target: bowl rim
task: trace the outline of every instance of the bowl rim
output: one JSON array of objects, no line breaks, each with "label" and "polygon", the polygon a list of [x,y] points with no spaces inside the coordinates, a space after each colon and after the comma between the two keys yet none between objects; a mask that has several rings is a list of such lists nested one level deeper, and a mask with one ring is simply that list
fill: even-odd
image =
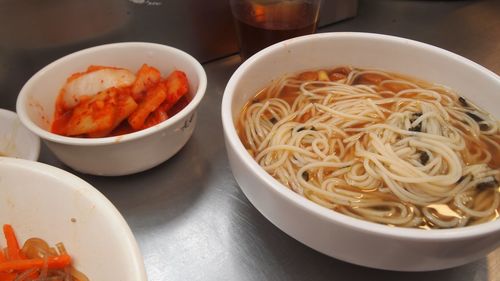
[{"label": "bowl rim", "polygon": [[[79,177],[71,173],[60,168],[43,163],[16,158],[0,157],[0,167],[10,166],[20,170],[33,172],[45,176],[54,178],[66,184],[67,188],[78,192],[85,195],[85,199],[91,202],[102,205],[108,217],[116,222],[120,228],[120,234],[123,246],[128,248],[127,252],[130,253],[136,280],[146,281],[147,277],[144,260],[136,240],[127,222],[118,210],[107,197],[91,184]],[[80,189],[84,188],[86,192],[82,193]]]},{"label": "bowl rim", "polygon": [[[23,125],[43,139],[62,144],[86,146],[92,146],[126,142],[147,136],[155,133],[173,125],[175,123],[193,113],[199,105],[205,94],[207,86],[207,77],[203,67],[198,60],[186,52],[176,48],[163,44],[147,42],[120,42],[100,45],[83,49],[64,56],[50,63],[35,73],[23,86],[19,93],[16,103],[16,111]],[[85,138],[64,136],[55,134],[41,128],[30,119],[25,110],[25,106],[27,102],[27,95],[28,89],[33,87],[34,84],[39,83],[40,76],[58,67],[59,64],[64,63],[80,56],[88,55],[94,52],[105,51],[118,48],[129,48],[132,47],[137,47],[160,50],[169,52],[176,56],[180,56],[193,65],[198,79],[198,87],[191,101],[180,111],[170,118],[151,127],[141,130],[123,135],[98,138]]]},{"label": "bowl rim", "polygon": [[500,79],[496,74],[482,66],[468,59],[441,48],[425,43],[401,37],[374,33],[356,32],[330,32],[302,36],[283,41],[275,44],[260,51],[241,64],[233,74],[228,82],[224,91],[221,109],[222,122],[228,148],[234,151],[239,160],[250,170],[268,185],[263,188],[275,193],[283,199],[306,212],[331,223],[340,224],[345,227],[368,233],[400,239],[413,240],[441,241],[446,240],[459,240],[477,236],[483,236],[500,231],[500,219],[476,225],[452,229],[432,229],[428,230],[412,228],[393,227],[348,216],[319,205],[299,195],[283,185],[264,170],[250,155],[246,150],[237,134],[232,116],[232,104],[235,93],[235,89],[246,69],[266,56],[290,45],[301,44],[313,39],[330,40],[348,40],[352,39],[381,40],[397,44],[402,46],[410,45],[457,60],[465,66],[474,68],[483,74],[497,79],[500,83]]},{"label": "bowl rim", "polygon": [[41,145],[39,136],[35,134],[27,128],[26,127],[21,121],[17,113],[10,110],[1,108],[0,109],[0,118],[4,118],[6,120],[11,121],[18,120],[22,126],[22,130],[26,131],[27,132],[34,143],[34,145],[30,146],[30,157],[24,158],[22,158],[14,156],[7,156],[5,157],[10,157],[29,160],[33,161],[37,161],[39,157]]}]

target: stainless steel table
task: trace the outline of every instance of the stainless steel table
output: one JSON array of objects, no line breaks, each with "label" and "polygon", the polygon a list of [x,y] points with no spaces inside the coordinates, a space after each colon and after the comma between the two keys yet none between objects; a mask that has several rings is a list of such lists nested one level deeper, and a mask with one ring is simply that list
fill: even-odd
[{"label": "stainless steel table", "polygon": [[[106,195],[125,217],[137,239],[144,258],[149,280],[307,280],[478,280],[500,280],[500,249],[479,261],[456,268],[440,271],[416,273],[391,272],[366,268],[346,263],[321,254],[303,245],[282,232],[263,217],[249,202],[241,192],[231,173],[225,153],[220,115],[220,105],[225,85],[240,62],[238,55],[231,55],[204,64],[209,83],[206,95],[199,109],[199,119],[194,135],[183,149],[168,161],[146,172],[124,177],[97,177],[76,173],[57,160],[47,148],[43,146],[40,161],[71,171],[89,182]],[[418,40],[450,50],[477,62],[500,74],[500,1],[382,1],[366,0],[360,2],[358,17],[322,28],[318,32],[345,31],[358,31],[390,34]],[[25,57],[10,58],[9,65],[1,64],[0,69],[0,84],[10,92],[2,94],[1,107],[14,109],[16,95],[22,84],[39,67],[64,54],[66,50],[54,48],[43,52],[43,57],[35,58],[25,51]],[[129,41],[134,39],[125,35],[114,41]],[[11,80],[8,73],[15,73]],[[159,38],[149,38],[153,41]]]}]

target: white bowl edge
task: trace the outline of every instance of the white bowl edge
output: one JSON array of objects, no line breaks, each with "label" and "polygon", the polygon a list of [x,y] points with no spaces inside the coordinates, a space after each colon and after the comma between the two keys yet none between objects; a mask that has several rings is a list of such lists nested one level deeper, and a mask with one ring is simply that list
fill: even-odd
[{"label": "white bowl edge", "polygon": [[[500,231],[500,220],[458,229],[432,230],[410,229],[383,225],[357,219],[332,211],[316,204],[304,198],[285,187],[270,175],[247,153],[236,132],[234,117],[240,112],[233,112],[233,101],[235,97],[234,91],[240,80],[243,73],[255,62],[280,49],[312,38],[333,40],[337,38],[356,38],[360,37],[386,40],[398,44],[408,44],[435,54],[443,55],[462,64],[466,64],[490,79],[500,85],[500,80],[496,74],[474,62],[455,54],[437,47],[413,40],[386,35],[350,32],[340,32],[336,33],[316,34],[292,39],[278,43],[261,51],[244,62],[231,77],[226,87],[223,98],[221,110],[222,120],[228,153],[233,150],[239,159],[247,169],[254,172],[270,187],[269,191],[277,194],[303,211],[312,215],[321,217],[325,221],[339,223],[345,227],[361,232],[374,234],[397,239],[420,241],[433,241],[437,243],[441,241],[458,241],[473,237],[482,237]],[[265,217],[272,221],[261,209],[257,208]],[[449,266],[438,266],[433,269],[441,269]],[[279,227],[286,232],[278,223],[273,222]],[[307,67],[296,71],[309,69]],[[242,189],[245,194],[245,188]],[[354,66],[363,67],[358,65]]]}]

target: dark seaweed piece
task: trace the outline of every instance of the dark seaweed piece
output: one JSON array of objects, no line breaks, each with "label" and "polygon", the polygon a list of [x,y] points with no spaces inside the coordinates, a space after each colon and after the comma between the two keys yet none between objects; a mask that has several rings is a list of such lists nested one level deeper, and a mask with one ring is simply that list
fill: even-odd
[{"label": "dark seaweed piece", "polygon": [[465,113],[475,121],[478,122],[484,121],[483,119],[475,114],[470,112],[467,112]]},{"label": "dark seaweed piece", "polygon": [[426,165],[428,162],[430,158],[427,152],[423,151],[420,151],[420,155],[419,159],[421,164],[424,165]]},{"label": "dark seaweed piece", "polygon": [[461,105],[465,107],[468,107],[469,105],[465,99],[466,98],[460,97],[458,98],[460,99],[458,99]]},{"label": "dark seaweed piece", "polygon": [[477,184],[476,188],[482,191],[488,188],[494,188],[498,187],[499,184],[495,177],[493,180],[485,182],[484,182]]},{"label": "dark seaweed piece", "polygon": [[302,173],[302,177],[305,181],[309,181],[309,173],[306,171]]},{"label": "dark seaweed piece", "polygon": [[[298,132],[308,129],[306,127],[302,127],[298,129],[297,132]],[[313,125],[312,127],[307,130],[316,131],[316,129]]]},{"label": "dark seaweed piece", "polygon": [[413,121],[417,119],[423,115],[421,112],[415,112],[417,113],[413,113],[412,116],[411,120]]},{"label": "dark seaweed piece", "polygon": [[[422,122],[420,122],[420,123],[413,127],[409,128],[410,131],[419,132],[421,132],[422,128]],[[410,118],[410,121],[413,122],[421,116],[422,116],[422,113],[420,112],[414,112]]]},{"label": "dark seaweed piece", "polygon": [[491,128],[486,124],[482,123],[478,125],[480,126],[479,127],[481,131],[487,131]]},{"label": "dark seaweed piece", "polygon": [[465,179],[465,176],[461,176],[457,182],[457,184],[461,182]]},{"label": "dark seaweed piece", "polygon": [[276,124],[277,120],[277,119],[273,117],[268,120],[273,124]]},{"label": "dark seaweed piece", "polygon": [[422,128],[422,123],[417,124],[416,126],[409,128],[410,131],[419,132],[421,132]]}]

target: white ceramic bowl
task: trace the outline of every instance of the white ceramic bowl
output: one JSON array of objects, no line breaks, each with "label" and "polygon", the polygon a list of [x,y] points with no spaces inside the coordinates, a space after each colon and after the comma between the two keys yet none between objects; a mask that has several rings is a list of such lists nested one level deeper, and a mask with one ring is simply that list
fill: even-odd
[{"label": "white ceramic bowl", "polygon": [[[73,257],[74,266],[92,280],[147,281],[143,260],[136,242],[126,222],[114,206],[102,194],[89,184],[81,179],[63,170],[41,163],[18,159],[0,157],[0,225],[9,223],[13,226],[20,244],[32,237],[40,237],[52,245],[58,242],[63,242],[68,252]],[[4,242],[0,243],[5,246]]]},{"label": "white ceramic bowl", "polygon": [[[17,112],[22,123],[30,130],[39,136],[59,159],[67,165],[76,170],[87,174],[114,176],[136,173],[153,167],[167,160],[180,150],[192,135],[196,121],[196,110],[204,95],[206,88],[206,75],[203,68],[197,60],[183,51],[168,46],[151,43],[129,42],[104,45],[82,50],[64,57],[48,65],[38,72],[24,85],[17,99]],[[91,139],[60,136],[49,131],[54,112],[55,102],[61,88],[69,75],[85,70],[89,65],[100,65],[121,67],[136,71],[145,63],[158,68],[164,76],[176,69],[184,71],[188,78],[192,101],[178,113],[164,122],[143,130],[121,136]]]},{"label": "white ceramic bowl", "polygon": [[40,149],[40,141],[39,137],[28,130],[24,127],[18,118],[17,114],[11,111],[3,109],[0,109],[0,155],[3,156],[18,158],[36,161],[38,160]]},{"label": "white ceramic bowl", "polygon": [[396,228],[360,220],[343,215],[322,207],[300,196],[282,185],[259,166],[247,152],[238,137],[234,124],[244,104],[258,91],[275,79],[287,73],[291,74],[310,69],[329,68],[341,65],[350,65],[365,68],[379,68],[450,86],[496,116],[500,118],[500,78],[492,72],[469,60],[442,49],[415,41],[383,35],[359,33],[325,33],[296,38],[273,45],[250,58],[237,69],[229,81],[225,90],[222,105],[222,116],[226,145],[232,171],[244,194],[263,215],[283,231],[297,240],[320,252],[351,263],[381,269],[408,271],[421,271],[442,269],[461,265],[482,258],[500,245],[500,220],[479,225],[457,229],[441,230],[428,230]]}]

